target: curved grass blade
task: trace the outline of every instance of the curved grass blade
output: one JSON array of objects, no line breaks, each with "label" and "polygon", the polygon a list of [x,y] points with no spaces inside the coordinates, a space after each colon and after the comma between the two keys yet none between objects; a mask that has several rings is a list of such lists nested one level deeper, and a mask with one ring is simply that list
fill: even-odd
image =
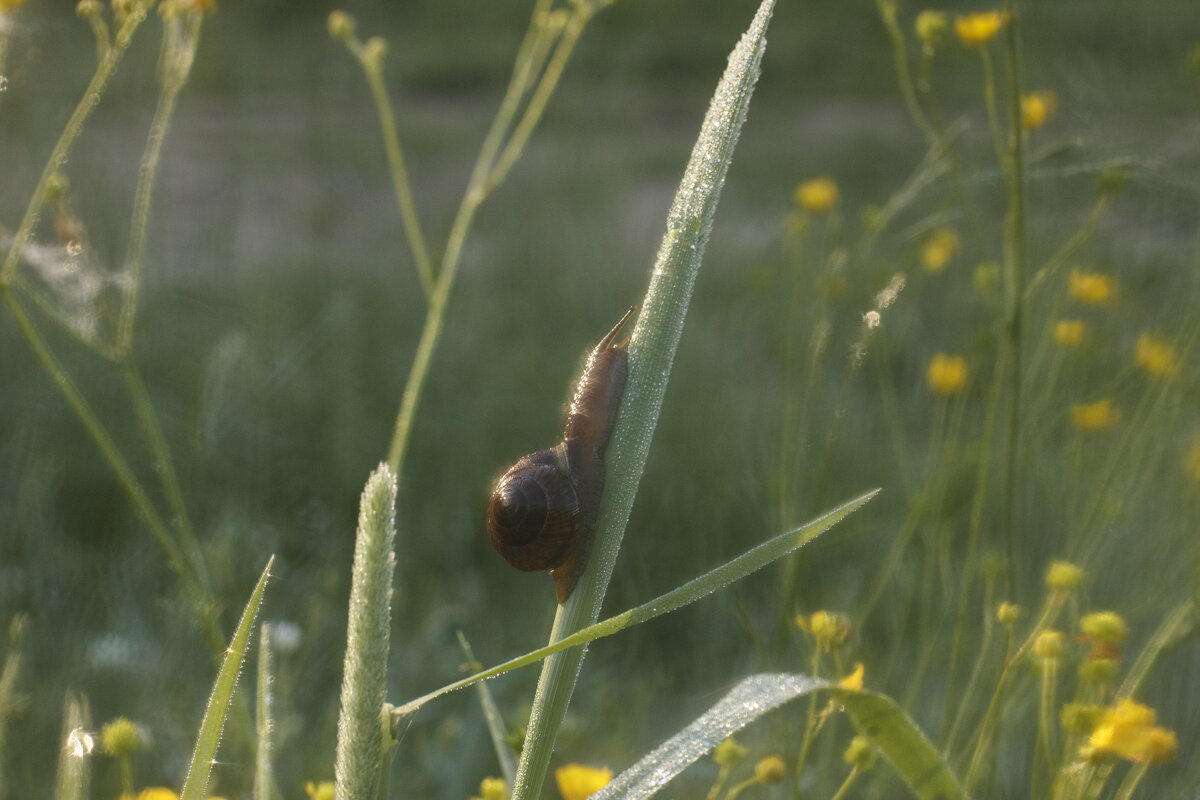
[{"label": "curved grass blade", "polygon": [[[486,684],[482,681],[476,683],[480,703],[506,786],[511,786],[514,780],[517,762],[516,755],[507,738],[507,731],[501,713]],[[477,664],[472,648],[461,630],[456,633],[460,646],[469,664]]]},{"label": "curved grass blade", "polygon": [[541,660],[555,653],[615,634],[624,629],[673,611],[757,570],[794,551],[827,530],[866,503],[879,492],[877,488],[829,511],[797,529],[783,533],[675,589],[632,609],[594,624],[549,645],[441,688],[397,707],[394,712],[397,718],[410,715],[427,702],[447,693]]},{"label": "curved grass blade", "polygon": [[254,621],[260,606],[273,561],[273,555],[269,560],[244,611],[232,640],[227,650],[204,715],[186,779],[179,800],[202,800],[205,794],[223,726],[253,629]]},{"label": "curved grass blade", "polygon": [[726,738],[765,714],[798,697],[822,690],[828,690],[850,715],[855,724],[886,756],[920,800],[964,800],[966,795],[935,749],[908,716],[888,697],[871,692],[850,690],[824,680],[800,674],[769,673],[750,676],[739,683],[715,705],[685,728],[614,779],[608,786],[592,796],[591,800],[645,800]]},{"label": "curved grass blade", "polygon": [[831,685],[830,692],[837,702],[841,703],[861,733],[869,738],[898,771],[914,794],[922,800],[963,800],[968,796],[937,750],[900,706],[887,696],[869,691],[851,690]]}]

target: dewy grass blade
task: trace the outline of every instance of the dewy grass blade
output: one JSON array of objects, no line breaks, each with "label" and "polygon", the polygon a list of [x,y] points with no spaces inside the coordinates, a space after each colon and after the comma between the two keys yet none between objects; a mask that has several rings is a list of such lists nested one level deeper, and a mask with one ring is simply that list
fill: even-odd
[{"label": "dewy grass blade", "polygon": [[697,600],[763,567],[803,546],[859,508],[875,496],[879,490],[874,490],[829,511],[800,528],[781,534],[675,589],[627,611],[594,624],[547,646],[451,684],[397,707],[394,712],[398,719],[413,713],[427,702],[448,693],[546,658],[556,653],[617,633],[626,628],[661,616]]},{"label": "dewy grass blade", "polygon": [[260,606],[273,561],[273,555],[265,568],[245,609],[222,664],[204,715],[186,779],[179,800],[200,800],[204,797],[225,719],[249,642],[255,619]]},{"label": "dewy grass blade", "polygon": [[[629,346],[630,360],[629,378],[617,426],[609,445],[607,459],[608,476],[589,565],[570,599],[560,607],[550,636],[552,644],[596,622],[609,583],[649,449],[695,281],[724,181],[758,75],[766,42],[765,35],[775,0],[763,0],[750,26],[730,56],[726,70],[718,84],[667,219],[667,228]],[[528,732],[512,794],[513,800],[539,797],[558,730],[572,694],[584,654],[581,647],[546,660],[535,697]]]}]

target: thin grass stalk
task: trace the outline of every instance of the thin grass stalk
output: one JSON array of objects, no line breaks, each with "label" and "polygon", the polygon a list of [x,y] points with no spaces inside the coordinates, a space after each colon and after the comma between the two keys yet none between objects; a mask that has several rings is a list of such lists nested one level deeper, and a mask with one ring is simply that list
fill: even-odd
[{"label": "thin grass stalk", "polygon": [[62,744],[59,754],[57,772],[55,780],[54,800],[85,800],[89,796],[90,778],[90,763],[95,744],[91,729],[91,715],[86,696],[68,690],[64,705]]},{"label": "thin grass stalk", "polygon": [[54,147],[39,179],[16,233],[10,250],[0,269],[0,286],[8,287],[15,275],[21,254],[32,235],[46,201],[50,180],[67,161],[71,149],[81,132],[86,121],[99,102],[139,26],[144,20],[153,3],[143,0],[132,4],[127,17],[119,29],[112,47],[108,49]]},{"label": "thin grass stalk", "polygon": [[[667,229],[629,346],[629,377],[618,421],[608,449],[608,477],[588,567],[571,597],[558,610],[550,639],[557,642],[596,621],[612,573],[654,431],[698,270],[736,140],[745,116],[765,46],[765,30],[773,9],[773,0],[763,0],[749,30],[734,51],[715,94],[667,220]],[[536,693],[527,737],[512,795],[513,800],[526,800],[540,796],[553,745],[574,688],[586,648],[579,648],[546,659]]]},{"label": "thin grass stalk", "polygon": [[[480,704],[492,743],[506,786],[512,786],[515,778],[517,758],[507,739],[507,731],[500,711],[485,682],[481,681],[475,684]],[[459,644],[469,665],[477,672],[481,671],[472,649],[461,629],[457,634]]]},{"label": "thin grass stalk", "polygon": [[135,509],[162,549],[169,565],[176,574],[208,645],[214,654],[223,654],[225,647],[213,609],[170,530],[150,500],[148,494],[105,426],[69,375],[57,360],[9,287],[0,285],[0,293],[34,353],[91,437],[102,455],[133,502]]},{"label": "thin grass stalk", "polygon": [[427,301],[434,290],[434,278],[432,265],[414,202],[410,183],[390,101],[383,76],[382,58],[367,58],[360,54],[359,59],[364,71],[376,109],[392,181],[401,217],[420,283]]},{"label": "thin grass stalk", "polygon": [[129,242],[124,269],[122,308],[114,351],[122,360],[127,356],[133,341],[152,196],[162,149],[178,97],[189,77],[200,35],[204,11],[190,10],[186,17],[168,16],[163,19],[163,34],[160,58],[160,75],[161,89],[140,162],[131,217]]},{"label": "thin grass stalk", "polygon": [[273,699],[272,689],[273,675],[271,629],[269,623],[261,623],[257,667],[255,716],[256,742],[256,750],[252,800],[271,800],[271,791],[273,780],[271,760],[273,723],[272,713]]},{"label": "thin grass stalk", "polygon": [[[8,648],[3,667],[0,671],[0,753],[7,753],[7,723],[20,709],[20,700],[16,688],[19,675],[23,644],[29,620],[28,616],[22,612],[14,615],[10,621],[8,631]],[[0,769],[0,797],[7,797],[7,780],[6,770]]]},{"label": "thin grass stalk", "polygon": [[[475,214],[482,202],[498,184],[489,180],[499,152],[533,76],[528,67],[528,60],[519,56],[505,96],[482,145],[446,244],[433,293],[430,297],[425,321],[402,397],[386,462],[395,475],[402,475],[403,462],[416,411],[430,363],[444,324],[445,309],[460,263],[463,246]],[[535,9],[531,27],[541,25],[545,13]]]},{"label": "thin grass stalk", "polygon": [[1021,82],[1019,24],[1014,0],[1005,0],[1008,64],[1011,140],[1009,224],[1008,292],[1009,304],[1005,329],[1009,364],[1006,463],[1002,509],[1002,528],[1009,568],[1005,573],[1005,582],[1011,594],[1014,589],[1014,578],[1016,559],[1016,511],[1021,451],[1021,399],[1023,379],[1022,365],[1024,281],[1026,262],[1026,211],[1025,134],[1021,109]]}]

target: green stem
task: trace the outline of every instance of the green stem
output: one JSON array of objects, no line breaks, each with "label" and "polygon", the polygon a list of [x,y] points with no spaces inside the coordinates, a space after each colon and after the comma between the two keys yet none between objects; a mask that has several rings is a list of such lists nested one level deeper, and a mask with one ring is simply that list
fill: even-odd
[{"label": "green stem", "polygon": [[360,49],[359,56],[376,108],[392,180],[402,220],[422,288],[428,302],[434,290],[434,280],[433,269],[418,217],[393,114],[382,72],[382,58],[364,58]]},{"label": "green stem", "polygon": [[0,269],[0,286],[7,287],[13,280],[21,254],[32,235],[46,201],[51,178],[66,164],[70,150],[81,132],[85,122],[95,108],[129,45],[137,28],[145,18],[152,3],[144,0],[133,6],[119,30],[114,43],[106,52],[82,97],[71,115],[42,172],[21,222],[15,234],[11,248]]},{"label": "green stem", "polygon": [[857,765],[852,768],[850,773],[834,795],[831,800],[842,800],[846,797],[849,790],[861,771]]},{"label": "green stem", "polygon": [[172,537],[168,527],[150,501],[146,491],[94,410],[59,363],[8,286],[0,286],[0,293],[35,355],[90,435],[122,486],[130,497],[138,514],[147,525],[166,556],[169,564],[178,577],[208,644],[215,654],[223,654],[226,648],[210,602],[199,585],[178,545]]},{"label": "green stem", "polygon": [[1009,224],[1008,307],[1006,327],[1009,368],[1008,413],[1008,430],[1002,526],[1010,569],[1004,573],[1011,595],[1014,570],[1010,567],[1016,564],[1016,526],[1021,440],[1022,340],[1024,285],[1026,258],[1025,147],[1021,108],[1020,50],[1014,0],[1006,0],[1005,11],[1009,22],[1006,28],[1009,57],[1009,93],[1012,139]]},{"label": "green stem", "polygon": [[911,75],[905,39],[896,17],[896,5],[894,0],[876,0],[876,5],[884,25],[887,30],[892,43],[893,58],[901,95],[910,116],[929,142],[937,142],[938,135],[918,102]]}]

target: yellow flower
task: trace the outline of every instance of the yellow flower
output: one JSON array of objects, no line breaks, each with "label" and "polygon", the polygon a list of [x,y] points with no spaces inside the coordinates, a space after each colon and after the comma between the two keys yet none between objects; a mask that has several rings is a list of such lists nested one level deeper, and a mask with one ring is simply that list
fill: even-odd
[{"label": "yellow flower", "polygon": [[317,782],[309,781],[305,785],[305,792],[311,800],[333,800],[335,792],[335,784],[330,781]]},{"label": "yellow flower", "polygon": [[1200,482],[1200,434],[1196,434],[1193,438],[1192,444],[1185,458],[1185,468],[1191,476]]},{"label": "yellow flower", "polygon": [[1057,96],[1054,92],[1046,91],[1035,91],[1022,96],[1021,105],[1022,124],[1024,128],[1031,130],[1041,127],[1057,108]]},{"label": "yellow flower", "polygon": [[1111,645],[1120,644],[1129,636],[1129,628],[1121,616],[1113,611],[1101,611],[1087,614],[1080,618],[1079,625],[1084,636],[1093,641]]},{"label": "yellow flower", "polygon": [[1034,642],[1033,648],[1035,655],[1043,659],[1056,659],[1061,656],[1063,647],[1063,636],[1061,632],[1051,630],[1047,630],[1040,633]]},{"label": "yellow flower", "polygon": [[962,43],[969,47],[981,47],[995,37],[1007,22],[1007,15],[997,11],[992,11],[956,16],[955,21],[955,31]]},{"label": "yellow flower", "polygon": [[996,616],[998,621],[1003,625],[1010,626],[1016,622],[1020,615],[1021,610],[1018,605],[1011,602],[1002,602],[997,609]]},{"label": "yellow flower", "polygon": [[1066,561],[1058,560],[1051,563],[1046,576],[1046,583],[1049,588],[1056,590],[1071,591],[1078,587],[1084,576],[1084,570],[1076,565]]},{"label": "yellow flower", "polygon": [[489,777],[482,780],[480,784],[480,796],[471,798],[471,800],[507,800],[508,796],[508,792],[506,784],[502,778]]},{"label": "yellow flower", "polygon": [[755,767],[755,777],[758,782],[764,784],[775,784],[781,782],[786,776],[787,770],[786,763],[778,756],[769,756],[759,761]]},{"label": "yellow flower", "polygon": [[838,683],[841,688],[857,691],[861,691],[864,684],[864,679],[865,669],[862,662],[857,662],[853,671],[838,681]]},{"label": "yellow flower", "polygon": [[794,202],[804,210],[814,213],[826,213],[832,210],[839,202],[839,192],[836,182],[830,177],[820,177],[800,183],[794,194]]},{"label": "yellow flower", "polygon": [[926,9],[918,13],[914,25],[917,36],[922,42],[924,52],[931,55],[939,44],[940,45],[949,27],[948,16],[945,12],[930,9]]},{"label": "yellow flower", "polygon": [[557,769],[555,775],[558,788],[563,800],[583,800],[602,789],[612,780],[613,774],[609,768],[597,768],[575,763],[571,763]]},{"label": "yellow flower", "polygon": [[1068,287],[1069,294],[1074,300],[1087,305],[1103,305],[1114,299],[1117,292],[1117,283],[1114,277],[1100,273],[1090,272],[1077,268],[1073,268],[1070,273]]},{"label": "yellow flower", "polygon": [[1138,366],[1150,376],[1158,378],[1168,378],[1176,373],[1178,360],[1175,350],[1165,338],[1148,333],[1142,333],[1137,340],[1135,351],[1135,359]]},{"label": "yellow flower", "polygon": [[808,617],[801,615],[796,617],[795,622],[801,629],[812,635],[822,650],[829,652],[833,646],[837,646],[843,644],[849,636],[852,627],[849,618],[843,614],[821,610]]},{"label": "yellow flower", "polygon": [[1156,715],[1153,709],[1128,699],[1122,699],[1115,706],[1105,710],[1091,734],[1085,754],[1089,757],[1110,755],[1141,763],[1159,763],[1170,760],[1175,755],[1178,745],[1175,733],[1155,725]]},{"label": "yellow flower", "polygon": [[967,368],[965,359],[960,356],[938,353],[931,359],[927,371],[927,382],[931,391],[940,396],[947,397],[961,392],[965,385],[967,376]]},{"label": "yellow flower", "polygon": [[172,789],[164,787],[149,787],[142,790],[137,796],[137,800],[178,800],[178,796]]},{"label": "yellow flower", "polygon": [[0,15],[14,10],[23,4],[24,0],[0,0]]},{"label": "yellow flower", "polygon": [[721,766],[731,766],[742,760],[749,752],[748,748],[741,745],[730,736],[722,741],[714,750],[713,758],[714,762]]},{"label": "yellow flower", "polygon": [[1111,399],[1104,399],[1093,403],[1072,405],[1070,410],[1071,422],[1078,430],[1090,432],[1108,430],[1114,427],[1120,419],[1120,412]]},{"label": "yellow flower", "polygon": [[948,228],[938,228],[931,232],[922,247],[920,253],[920,259],[923,266],[928,272],[935,273],[941,271],[949,260],[956,254],[960,246],[960,239],[956,232]]},{"label": "yellow flower", "polygon": [[1064,348],[1072,348],[1078,346],[1083,342],[1086,331],[1086,325],[1083,321],[1075,319],[1062,319],[1057,322],[1054,329],[1054,338],[1057,345]]},{"label": "yellow flower", "polygon": [[119,717],[103,725],[100,736],[101,746],[106,753],[115,757],[123,757],[128,756],[140,749],[143,743],[142,734],[134,723],[124,717]]},{"label": "yellow flower", "polygon": [[865,736],[858,735],[853,738],[843,756],[843,761],[848,764],[861,770],[869,770],[873,765],[876,758],[876,753],[869,739]]}]

